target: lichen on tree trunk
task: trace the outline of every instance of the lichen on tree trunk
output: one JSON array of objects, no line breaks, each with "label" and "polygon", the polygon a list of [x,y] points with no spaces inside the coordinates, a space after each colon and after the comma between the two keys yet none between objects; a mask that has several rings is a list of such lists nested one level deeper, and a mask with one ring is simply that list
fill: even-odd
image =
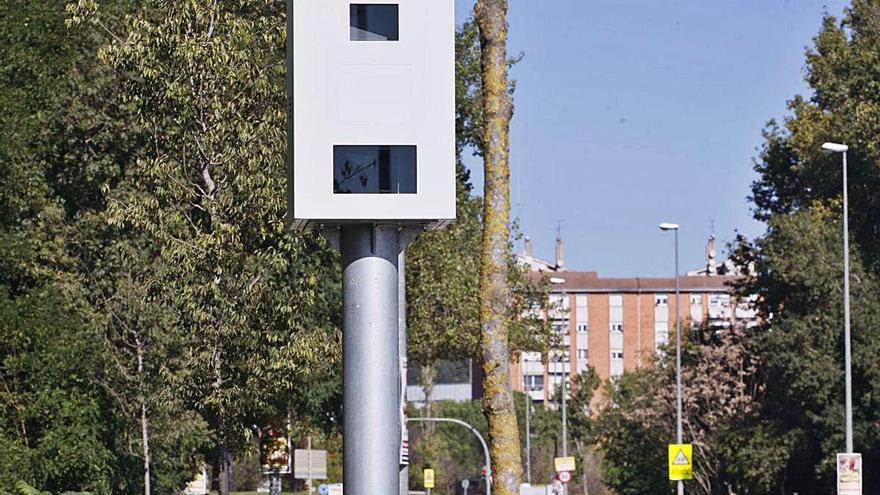
[{"label": "lichen on tree trunk", "polygon": [[488,421],[493,480],[493,492],[497,495],[514,495],[518,493],[522,472],[519,436],[510,383],[509,320],[510,292],[508,281],[509,225],[510,206],[509,187],[509,125],[514,111],[508,88],[506,39],[507,41],[507,0],[478,0],[474,12],[480,30],[483,109],[484,123],[483,131],[484,181],[483,234],[481,248],[480,299],[481,349],[485,374],[483,408]]}]

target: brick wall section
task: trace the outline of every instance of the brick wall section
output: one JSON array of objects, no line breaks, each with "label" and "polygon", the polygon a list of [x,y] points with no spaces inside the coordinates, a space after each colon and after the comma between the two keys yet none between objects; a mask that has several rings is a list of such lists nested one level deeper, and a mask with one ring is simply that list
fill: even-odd
[{"label": "brick wall section", "polygon": [[588,349],[589,363],[596,371],[598,376],[604,380],[609,378],[610,372],[610,341],[609,312],[609,294],[589,294],[588,299]]},{"label": "brick wall section", "polygon": [[655,339],[654,302],[654,293],[643,293],[639,296],[641,300],[641,352],[633,355],[632,364],[626,363],[626,371],[642,367],[652,366],[654,362],[656,337]]},{"label": "brick wall section", "polygon": [[513,391],[524,391],[523,382],[523,375],[522,370],[523,366],[521,364],[522,358],[522,354],[518,358],[513,360],[510,364],[510,372],[511,386]]},{"label": "brick wall section", "polygon": [[629,371],[635,368],[639,346],[644,344],[642,337],[639,333],[638,316],[639,312],[638,301],[638,295],[633,293],[623,294],[623,341],[624,363],[624,370]]},{"label": "brick wall section", "polygon": [[[678,304],[680,304],[679,316],[684,326],[688,320],[689,322],[690,308],[690,293],[686,292],[680,292]],[[673,292],[668,294],[669,308],[669,327],[670,343],[672,343],[675,336],[675,322],[676,302],[675,293]]]}]

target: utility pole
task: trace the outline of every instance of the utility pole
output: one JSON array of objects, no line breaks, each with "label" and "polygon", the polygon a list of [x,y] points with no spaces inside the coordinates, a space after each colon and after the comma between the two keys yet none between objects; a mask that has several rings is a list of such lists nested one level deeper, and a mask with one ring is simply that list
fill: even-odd
[{"label": "utility pole", "polygon": [[[570,341],[568,346],[563,345],[559,356],[558,361],[561,366],[561,404],[562,426],[562,457],[568,457],[567,438],[567,385],[566,362],[565,358],[567,347],[570,347]],[[565,324],[565,337],[570,338],[570,321],[566,312],[568,305],[568,297],[565,285],[565,279],[556,277],[550,277],[550,283],[561,286],[562,300],[560,311],[562,313]],[[568,495],[567,482],[563,486],[563,494]]]},{"label": "utility pole", "polygon": [[848,212],[848,187],[847,156],[848,146],[844,144],[832,143],[823,143],[822,150],[827,153],[842,153],[843,218],[844,298],[844,339],[845,383],[845,431],[846,453],[854,453],[853,426],[851,344],[850,303],[850,276]]},{"label": "utility pole", "polygon": [[398,334],[398,284],[397,263],[401,245],[399,227],[391,225],[354,225],[341,227],[340,242],[343,264],[343,335],[344,409],[343,426],[347,439],[344,443],[344,482],[355,495],[398,493],[400,488],[399,465],[400,441],[399,398],[400,376]]},{"label": "utility pole", "polygon": [[[677,444],[683,444],[682,407],[681,357],[681,335],[680,312],[680,294],[679,261],[678,232],[680,227],[678,224],[666,223],[661,223],[659,226],[662,231],[674,231],[674,257],[675,279],[675,307],[676,341],[676,415],[677,437]],[[682,480],[677,480],[677,491],[678,495],[684,495],[684,485]]]},{"label": "utility pole", "polygon": [[312,471],[311,453],[312,447],[312,439],[310,434],[307,437],[307,481],[306,479],[307,494],[311,495],[312,491],[312,477],[311,479]]},{"label": "utility pole", "polygon": [[525,399],[525,424],[526,446],[526,471],[527,481],[530,485],[532,483],[531,476],[531,459],[530,450],[531,452],[530,443],[530,421],[531,397],[527,386],[526,388]]}]

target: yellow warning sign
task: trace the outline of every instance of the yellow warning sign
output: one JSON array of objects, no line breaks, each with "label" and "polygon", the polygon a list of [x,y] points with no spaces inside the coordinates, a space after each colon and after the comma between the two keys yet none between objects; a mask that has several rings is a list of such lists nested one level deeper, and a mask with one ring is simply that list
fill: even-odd
[{"label": "yellow warning sign", "polygon": [[576,470],[575,457],[558,457],[554,458],[555,471],[560,472],[572,472]]},{"label": "yellow warning sign", "polygon": [[668,450],[669,479],[674,481],[681,480],[688,480],[692,479],[693,463],[693,459],[692,454],[693,450],[691,444],[669,444]]},{"label": "yellow warning sign", "polygon": [[427,488],[435,488],[435,474],[433,469],[424,469],[423,473],[424,487]]}]

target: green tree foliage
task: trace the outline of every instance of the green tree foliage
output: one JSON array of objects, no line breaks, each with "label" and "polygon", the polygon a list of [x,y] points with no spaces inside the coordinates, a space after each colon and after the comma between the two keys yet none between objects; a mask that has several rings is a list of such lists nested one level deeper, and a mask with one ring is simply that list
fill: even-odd
[{"label": "green tree foliage", "polygon": [[[785,456],[785,451],[776,438],[763,438],[758,413],[763,394],[756,375],[758,367],[747,346],[746,333],[738,328],[719,333],[694,329],[683,348],[682,369],[683,401],[683,428],[685,441],[694,445],[694,481],[688,484],[690,491],[707,495],[735,493],[770,493],[778,480],[779,471],[760,457],[750,458],[750,449],[760,448],[763,455]],[[674,353],[668,352],[658,358],[658,367],[635,370],[608,384],[604,404],[593,428],[602,454],[606,483],[619,493],[666,493],[671,490],[666,471],[666,445],[675,438],[676,397]]]},{"label": "green tree foliage", "polygon": [[[129,18],[100,56],[115,71],[120,84],[121,105],[131,105],[135,111],[135,124],[148,142],[129,165],[118,188],[107,188],[109,221],[122,232],[129,229],[152,240],[159,269],[152,274],[161,291],[157,302],[172,312],[183,333],[180,373],[171,377],[179,394],[207,420],[217,438],[222,491],[228,490],[231,452],[248,447],[246,425],[272,414],[273,396],[300,391],[296,386],[327,370],[338,356],[338,337],[327,316],[312,313],[315,293],[331,279],[335,267],[333,255],[314,239],[286,234],[283,220],[285,113],[282,6],[276,2],[215,2],[204,4],[158,1]],[[73,10],[75,22],[81,17],[94,19],[96,4],[83,0]]]},{"label": "green tree foliage", "polygon": [[792,113],[781,126],[772,121],[765,131],[766,143],[755,166],[760,178],[752,186],[756,217],[768,222],[767,235],[753,242],[741,241],[737,250],[743,264],[753,266],[752,278],[739,290],[760,295],[760,310],[767,319],[753,350],[761,356],[767,392],[762,414],[765,436],[777,436],[788,456],[778,488],[803,494],[826,493],[834,488],[833,454],[843,450],[843,358],[841,169],[839,155],[823,155],[819,148],[824,141],[848,143],[852,277],[851,282],[852,306],[855,448],[865,456],[866,487],[879,485],[878,400],[880,349],[880,304],[878,278],[880,271],[880,138],[875,130],[880,113],[880,98],[872,89],[880,79],[880,67],[875,56],[880,50],[880,3],[875,0],[854,0],[840,21],[828,15],[807,56],[806,79],[813,91],[809,97],[797,96],[788,103]]},{"label": "green tree foliage", "polygon": [[[410,469],[410,487],[414,490],[423,488],[422,472],[425,467],[435,468],[436,480],[436,492],[441,493],[455,493],[463,479],[471,480],[471,493],[477,493],[476,486],[480,486],[479,491],[484,491],[485,487],[480,470],[485,464],[485,456],[478,440],[473,433],[461,425],[446,423],[410,423],[410,437],[412,448],[412,455]],[[479,431],[484,438],[488,438],[486,423],[479,401],[456,402],[450,401],[437,401],[434,406],[433,416],[460,419],[470,424]],[[425,410],[412,408],[410,412],[411,417],[419,417],[427,415]],[[429,447],[433,451],[426,455],[425,435],[433,436]]]}]

